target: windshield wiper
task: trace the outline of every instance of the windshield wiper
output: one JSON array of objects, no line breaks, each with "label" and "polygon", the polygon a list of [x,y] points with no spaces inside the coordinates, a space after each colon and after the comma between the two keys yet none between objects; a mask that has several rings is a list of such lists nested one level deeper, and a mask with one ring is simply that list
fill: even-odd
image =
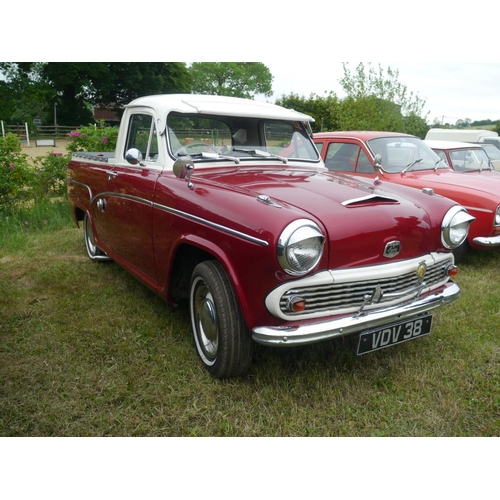
[{"label": "windshield wiper", "polygon": [[277,159],[283,161],[284,165],[288,163],[288,159],[287,158],[272,154],[262,150],[256,149],[234,148],[233,146],[232,150],[235,151],[247,153],[252,155],[261,157],[266,158],[270,158]]},{"label": "windshield wiper", "polygon": [[233,161],[237,164],[241,163],[238,157],[234,157],[225,155],[219,153],[199,152],[197,153],[191,153],[188,155],[192,158],[200,158],[217,160],[220,159],[225,159]]},{"label": "windshield wiper", "polygon": [[416,164],[424,160],[422,159],[424,158],[419,158],[421,159],[417,159],[407,165],[401,172],[401,174],[403,174],[410,170],[411,167]]},{"label": "windshield wiper", "polygon": [[[434,167],[434,171],[437,171],[439,163],[444,162],[442,158],[441,158],[435,163]],[[445,166],[447,166],[446,163]]]},{"label": "windshield wiper", "polygon": [[201,152],[201,156],[204,158],[211,159],[225,159],[233,161],[237,164],[239,164],[241,160],[237,157],[230,156],[218,153]]}]

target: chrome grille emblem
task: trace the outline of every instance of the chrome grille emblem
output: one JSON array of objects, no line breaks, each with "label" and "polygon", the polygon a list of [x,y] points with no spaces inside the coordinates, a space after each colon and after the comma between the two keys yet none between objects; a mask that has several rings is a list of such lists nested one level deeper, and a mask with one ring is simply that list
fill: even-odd
[{"label": "chrome grille emblem", "polygon": [[395,240],[395,241],[388,242],[385,247],[383,254],[385,257],[392,258],[396,256],[400,253],[401,249],[401,245],[400,241]]},{"label": "chrome grille emblem", "polygon": [[418,264],[417,272],[418,282],[421,283],[422,283],[426,274],[427,270],[427,266],[424,261]]}]

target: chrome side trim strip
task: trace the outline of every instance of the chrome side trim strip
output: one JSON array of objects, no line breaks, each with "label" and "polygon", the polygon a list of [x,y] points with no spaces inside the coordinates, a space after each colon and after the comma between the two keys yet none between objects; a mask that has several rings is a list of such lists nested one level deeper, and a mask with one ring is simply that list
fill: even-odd
[{"label": "chrome side trim strip", "polygon": [[87,189],[89,194],[89,200],[92,200],[92,192],[91,187],[83,183],[73,180],[74,179],[69,179],[68,182],[68,184],[72,184],[77,185],[83,187]]},{"label": "chrome side trim strip", "polygon": [[104,192],[96,195],[91,199],[91,203],[93,203],[98,199],[106,196],[115,197],[132,200],[167,212],[199,223],[211,227],[253,243],[263,246],[269,246],[268,242],[235,230],[182,211],[135,196],[112,192]]},{"label": "chrome side trim strip", "polygon": [[460,287],[453,282],[449,282],[444,290],[414,301],[392,307],[367,312],[362,315],[353,315],[301,325],[276,327],[270,326],[262,326],[253,328],[252,333],[253,340],[260,344],[278,346],[304,345],[328,339],[336,338],[352,334],[357,334],[365,330],[384,326],[400,320],[420,315],[441,306],[452,302],[460,296]]},{"label": "chrome side trim strip", "polygon": [[218,224],[188,213],[169,207],[160,204],[154,203],[153,206],[159,209],[179,216],[197,222],[243,239],[262,246],[269,246],[268,242],[240,232],[222,225]]},{"label": "chrome side trim strip", "polygon": [[152,207],[155,204],[151,201],[140,197],[120,193],[112,192],[103,192],[96,195],[92,198],[91,203],[94,203],[98,199],[106,196],[118,198],[126,199],[138,202]]},{"label": "chrome side trim strip", "polygon": [[492,213],[493,215],[494,211],[493,210],[475,207],[474,206],[470,206],[462,205],[467,211],[475,211],[485,213]]}]

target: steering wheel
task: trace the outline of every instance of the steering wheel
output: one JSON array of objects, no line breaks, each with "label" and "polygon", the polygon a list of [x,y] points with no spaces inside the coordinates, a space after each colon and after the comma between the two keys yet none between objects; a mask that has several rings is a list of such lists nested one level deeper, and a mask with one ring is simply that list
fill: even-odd
[{"label": "steering wheel", "polygon": [[[187,149],[194,147],[198,147],[199,149],[204,148],[205,148],[210,151],[215,153],[218,154],[218,151],[212,146],[204,142],[193,142],[184,146],[178,150],[175,154],[177,156],[181,155],[182,156],[189,154]],[[203,152],[199,150],[195,152]]]}]

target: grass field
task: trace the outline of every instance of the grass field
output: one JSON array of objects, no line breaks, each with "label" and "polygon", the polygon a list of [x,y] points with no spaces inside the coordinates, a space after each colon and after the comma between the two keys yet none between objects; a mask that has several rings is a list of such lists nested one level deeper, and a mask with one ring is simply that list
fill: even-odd
[{"label": "grass field", "polygon": [[19,229],[0,232],[0,436],[9,436],[461,436],[498,436],[500,432],[500,271],[498,250],[476,253],[461,266],[456,281],[463,287],[460,300],[435,312],[433,332],[427,337],[357,358],[354,339],[286,350],[258,347],[249,373],[242,378],[223,381],[212,379],[203,368],[195,353],[186,306],[172,309],[114,263],[95,264],[86,259],[82,232],[70,224],[63,205],[57,223],[24,226],[23,217],[13,223]]}]

